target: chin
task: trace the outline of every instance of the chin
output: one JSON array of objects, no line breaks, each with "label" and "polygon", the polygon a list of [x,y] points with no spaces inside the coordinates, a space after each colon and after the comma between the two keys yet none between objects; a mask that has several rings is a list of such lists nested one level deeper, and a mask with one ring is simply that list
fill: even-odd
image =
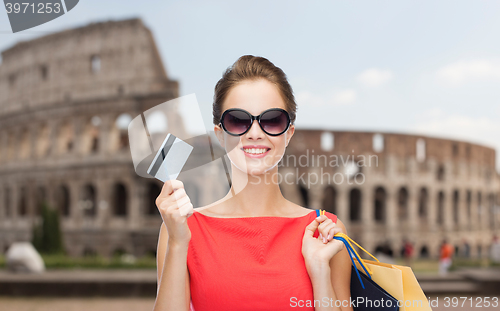
[{"label": "chin", "polygon": [[267,171],[267,169],[265,168],[257,168],[253,169],[249,168],[247,172],[248,175],[256,176],[265,174]]}]

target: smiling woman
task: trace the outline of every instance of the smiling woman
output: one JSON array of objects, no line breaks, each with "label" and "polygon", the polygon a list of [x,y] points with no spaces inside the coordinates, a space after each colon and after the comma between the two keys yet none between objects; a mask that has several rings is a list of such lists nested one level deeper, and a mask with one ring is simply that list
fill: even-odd
[{"label": "smiling woman", "polygon": [[[329,213],[317,217],[314,211],[291,202],[284,198],[277,183],[278,165],[295,131],[296,105],[292,90],[283,71],[263,57],[244,55],[227,69],[215,87],[213,110],[214,130],[221,145],[225,148],[232,167],[231,189],[224,198],[207,206],[194,209],[181,181],[166,181],[156,202],[163,219],[158,246],[158,292],[154,310],[194,310],[198,311],[217,310],[293,310],[292,296],[305,301],[326,299],[350,300],[350,258],[342,242],[333,239],[334,234],[347,231],[336,215]],[[306,307],[307,310],[352,310],[352,308],[319,305]]]}]

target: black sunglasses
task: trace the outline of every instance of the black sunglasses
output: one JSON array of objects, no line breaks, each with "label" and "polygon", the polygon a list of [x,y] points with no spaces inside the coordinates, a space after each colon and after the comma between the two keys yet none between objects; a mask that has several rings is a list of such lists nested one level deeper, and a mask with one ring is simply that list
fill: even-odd
[{"label": "black sunglasses", "polygon": [[233,108],[225,111],[222,115],[219,124],[221,124],[223,129],[229,134],[233,136],[240,136],[248,132],[252,125],[254,120],[257,120],[261,128],[267,135],[274,136],[278,136],[287,131],[290,125],[290,116],[286,110],[279,108],[273,108],[263,111],[260,115],[256,116],[251,115],[248,111],[237,108]]}]

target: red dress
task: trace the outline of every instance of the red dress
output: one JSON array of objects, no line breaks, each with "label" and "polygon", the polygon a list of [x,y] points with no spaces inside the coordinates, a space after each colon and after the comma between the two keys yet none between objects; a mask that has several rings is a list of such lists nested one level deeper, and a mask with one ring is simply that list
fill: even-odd
[{"label": "red dress", "polygon": [[[192,305],[195,311],[273,310],[314,310],[314,308],[299,307],[299,301],[313,301],[313,290],[301,250],[305,228],[316,216],[316,211],[312,210],[308,215],[297,217],[276,217],[268,216],[256,217],[222,218],[207,216],[195,211],[187,221],[192,235],[188,250],[187,263],[190,276],[190,286]],[[337,216],[326,211],[326,216],[336,222]],[[313,237],[319,236],[317,230]]]}]

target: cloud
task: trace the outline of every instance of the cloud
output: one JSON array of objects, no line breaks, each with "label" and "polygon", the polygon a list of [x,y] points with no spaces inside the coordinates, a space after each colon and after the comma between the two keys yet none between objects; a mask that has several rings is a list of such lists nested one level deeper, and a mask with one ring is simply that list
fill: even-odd
[{"label": "cloud", "polygon": [[389,70],[384,70],[375,68],[371,68],[364,71],[357,76],[358,81],[365,86],[370,87],[379,87],[385,84],[393,78],[393,73]]},{"label": "cloud", "polygon": [[357,92],[353,89],[346,89],[342,90],[336,90],[331,92],[327,94],[314,94],[308,91],[302,91],[297,93],[296,97],[297,103],[306,105],[317,106],[332,106],[349,105],[355,103],[357,96]]},{"label": "cloud", "polygon": [[500,79],[500,61],[484,60],[471,60],[469,61],[459,61],[443,67],[437,70],[436,77],[439,82],[452,86],[457,86],[473,80],[494,79]]},{"label": "cloud", "polygon": [[356,92],[352,89],[347,89],[345,90],[337,91],[332,94],[332,102],[338,104],[343,105],[355,103],[357,96]]}]

